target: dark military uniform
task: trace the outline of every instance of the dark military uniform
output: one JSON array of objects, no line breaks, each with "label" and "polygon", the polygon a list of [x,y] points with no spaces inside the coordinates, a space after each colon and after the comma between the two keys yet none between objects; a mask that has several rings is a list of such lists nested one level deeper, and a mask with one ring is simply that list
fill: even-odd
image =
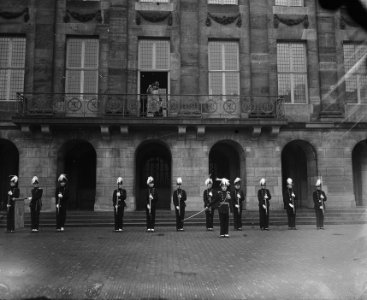
[{"label": "dark military uniform", "polygon": [[[284,190],[283,195],[284,209],[286,209],[288,220],[288,227],[291,229],[296,229],[296,222],[295,224],[296,216],[296,197],[291,195],[293,194],[295,195],[293,188],[288,188],[288,187]],[[293,205],[293,209],[290,205],[288,204],[292,204]]]},{"label": "dark military uniform", "polygon": [[[145,198],[146,200],[146,215],[147,229],[154,229],[155,225],[156,205],[156,204],[158,200],[158,195],[157,190],[155,187],[149,188],[151,187],[148,187]],[[153,198],[151,201],[149,198],[150,193],[153,197]],[[150,204],[151,208],[149,210],[147,206],[147,205]]]},{"label": "dark military uniform", "polygon": [[258,192],[258,196],[259,214],[260,222],[259,222],[261,230],[268,229],[269,225],[269,210],[270,204],[269,200],[271,199],[271,195],[269,190],[264,188],[265,189],[259,189]]},{"label": "dark military uniform", "polygon": [[316,225],[319,230],[319,228],[323,229],[324,225],[324,216],[325,208],[324,201],[328,200],[327,199],[326,194],[321,190],[317,190],[313,192],[313,197],[314,207],[316,215]]},{"label": "dark military uniform", "polygon": [[[126,207],[126,203],[125,202],[127,194],[126,195],[126,190],[121,188],[119,188],[114,190],[113,195],[112,202],[113,200],[114,214],[114,226],[115,230],[123,229],[123,222],[124,208]],[[118,206],[117,211],[116,210],[116,205]],[[119,193],[119,196],[116,194]]]},{"label": "dark military uniform", "polygon": [[41,200],[43,193],[43,189],[42,189],[38,187],[34,187],[31,192],[32,196],[31,199],[29,206],[30,206],[31,216],[31,227],[32,231],[34,229],[38,230],[39,228],[39,219],[40,213],[42,206],[42,200]]},{"label": "dark military uniform", "polygon": [[210,207],[205,211],[206,219],[206,228],[209,229],[213,229],[213,225],[214,211],[215,211],[213,206],[210,206],[210,204],[213,200],[214,192],[215,191],[212,188],[204,190],[203,194],[204,208],[206,207]]},{"label": "dark military uniform", "polygon": [[[64,227],[66,219],[66,213],[67,205],[69,197],[69,190],[67,184],[64,186],[57,186],[55,194],[56,204],[59,204],[59,208],[56,208],[56,229],[60,229]],[[59,199],[59,193],[63,195],[63,197]]]},{"label": "dark military uniform", "polygon": [[[185,209],[186,205],[185,200],[186,202],[187,198],[185,190],[181,189],[178,189],[174,191],[173,196],[173,202],[175,207],[176,221],[176,229],[178,230],[182,230],[184,225],[183,222],[185,215]],[[177,205],[179,208],[179,210],[176,209]]]},{"label": "dark military uniform", "polygon": [[[242,228],[242,216],[243,204],[245,199],[245,195],[243,191],[240,189],[234,189],[231,194],[232,201],[233,203],[233,207],[234,227],[235,230],[241,230]],[[236,208],[235,206],[236,204],[239,205],[239,208]]]},{"label": "dark military uniform", "polygon": [[6,203],[10,205],[10,207],[7,207],[7,232],[13,232],[15,229],[15,203],[14,199],[19,198],[20,192],[19,187],[18,189],[17,185],[13,187],[10,187],[8,193],[10,192],[13,194],[11,195],[8,194],[8,203]]},{"label": "dark military uniform", "polygon": [[218,208],[219,217],[220,221],[220,234],[221,236],[228,235],[229,227],[229,215],[232,210],[233,204],[233,198],[227,199],[227,196],[230,196],[230,191],[225,191],[219,190],[221,191],[217,191],[213,202],[212,200],[211,206]]}]

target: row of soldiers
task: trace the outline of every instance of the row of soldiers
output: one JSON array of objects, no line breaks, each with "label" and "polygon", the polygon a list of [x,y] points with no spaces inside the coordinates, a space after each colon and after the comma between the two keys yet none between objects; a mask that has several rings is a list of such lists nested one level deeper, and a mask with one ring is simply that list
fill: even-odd
[{"label": "row of soldiers", "polygon": [[[214,213],[217,208],[220,221],[220,237],[229,237],[229,219],[230,213],[233,213],[233,218],[234,230],[242,230],[242,212],[244,208],[245,198],[245,194],[241,187],[241,178],[236,178],[233,183],[234,185],[234,190],[229,190],[230,182],[227,178],[216,179],[220,181],[220,190],[213,189],[213,180],[209,177],[205,182],[206,188],[203,193],[204,209],[198,213],[185,220],[205,211],[206,219],[206,227],[208,231],[213,231],[213,223]],[[30,201],[31,219],[31,226],[32,232],[38,232],[39,228],[39,217],[42,206],[42,197],[43,191],[39,186],[39,181],[36,175],[32,179],[33,188],[31,192],[31,196],[26,198],[19,198],[18,177],[14,175],[10,175],[10,185],[8,193],[7,210],[7,232],[14,232],[14,213],[15,201],[28,199]],[[58,179],[58,185],[55,191],[56,225],[56,231],[64,231],[67,204],[69,197],[68,180],[65,174],[61,174]],[[155,224],[156,208],[159,197],[158,192],[154,184],[154,178],[149,176],[147,180],[147,188],[145,196],[146,206],[146,227],[147,232],[155,232]],[[117,177],[117,189],[114,190],[112,199],[114,211],[115,231],[123,231],[123,218],[127,194],[125,189],[123,189],[123,181],[122,177]],[[271,196],[270,192],[266,187],[266,181],[263,177],[260,181],[260,188],[258,192],[259,222],[261,230],[269,230],[269,217]],[[185,211],[187,196],[186,191],[182,189],[182,178],[178,177],[176,182],[177,188],[173,194],[173,201],[176,217],[176,227],[177,231],[184,231]],[[287,178],[287,186],[283,193],[284,210],[286,209],[288,220],[288,227],[291,231],[296,229],[296,193],[293,188],[293,179]],[[313,194],[314,207],[316,215],[316,223],[317,229],[324,229],[323,223],[325,207],[324,202],[327,200],[325,192],[321,190],[321,181],[319,178],[316,183],[316,189]]]}]

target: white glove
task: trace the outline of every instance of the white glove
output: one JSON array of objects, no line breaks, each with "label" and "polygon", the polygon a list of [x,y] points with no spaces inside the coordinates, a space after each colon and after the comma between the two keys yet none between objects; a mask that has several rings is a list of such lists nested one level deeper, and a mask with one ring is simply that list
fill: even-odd
[{"label": "white glove", "polygon": [[182,196],[181,193],[180,195],[179,193],[178,198],[180,198],[181,200]]},{"label": "white glove", "polygon": [[7,207],[11,207],[11,205],[9,204],[7,204]]},{"label": "white glove", "polygon": [[324,209],[323,206],[320,206],[320,209]]},{"label": "white glove", "polygon": [[150,209],[150,205],[148,204],[147,203],[147,208]]},{"label": "white glove", "polygon": [[293,197],[295,197],[295,194],[293,193],[290,195]]},{"label": "white glove", "polygon": [[63,196],[60,192],[58,195],[59,198],[62,198]]},{"label": "white glove", "polygon": [[209,208],[210,207],[205,207],[205,210],[208,210]]},{"label": "white glove", "polygon": [[32,197],[28,197],[28,200],[32,200]]},{"label": "white glove", "polygon": [[324,199],[324,196],[322,195],[319,197],[322,199]]},{"label": "white glove", "polygon": [[115,205],[115,209],[118,210],[118,205]]},{"label": "white glove", "polygon": [[289,206],[293,208],[295,206],[293,204],[289,203]]},{"label": "white glove", "polygon": [[149,196],[149,200],[150,198],[152,201],[153,197],[151,193]]},{"label": "white glove", "polygon": [[120,197],[121,193],[120,195],[120,192],[117,192],[117,197]]},{"label": "white glove", "polygon": [[234,207],[239,208],[239,205],[237,204],[234,205],[236,206]]},{"label": "white glove", "polygon": [[231,198],[230,194],[227,194],[226,199],[231,199]]},{"label": "white glove", "polygon": [[9,190],[8,195],[12,196],[10,195],[13,195],[12,191],[10,191]]},{"label": "white glove", "polygon": [[59,208],[59,204],[56,204],[56,208]]},{"label": "white glove", "polygon": [[179,210],[179,206],[176,206],[176,209]]},{"label": "white glove", "polygon": [[240,194],[239,194],[237,194],[237,198],[239,198],[240,200],[241,196]]},{"label": "white glove", "polygon": [[264,197],[266,199],[268,199],[268,197],[266,193]]},{"label": "white glove", "polygon": [[209,196],[212,197],[213,193],[212,195],[212,192],[209,192]]},{"label": "white glove", "polygon": [[262,205],[264,209],[266,209],[266,205],[264,204]]}]

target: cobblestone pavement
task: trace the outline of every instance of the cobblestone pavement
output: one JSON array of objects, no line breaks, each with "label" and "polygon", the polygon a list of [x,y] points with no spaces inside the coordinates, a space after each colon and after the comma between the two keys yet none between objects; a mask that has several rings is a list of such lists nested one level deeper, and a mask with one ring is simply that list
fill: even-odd
[{"label": "cobblestone pavement", "polygon": [[66,228],[66,232],[58,233],[50,228],[43,229],[38,233],[32,233],[27,230],[22,230],[12,234],[0,232],[0,298],[25,298],[40,297],[69,299],[92,298],[159,299],[219,299],[367,299],[367,225],[333,225],[320,232],[312,226],[302,226],[296,231],[289,231],[283,226],[275,227],[270,232],[260,231],[256,228],[247,228],[241,232],[230,232],[230,239],[218,238],[218,228],[213,232],[207,232],[198,227],[188,227],[185,232],[177,232],[172,228],[159,228],[153,233],[147,233],[140,227],[130,227],[122,233],[116,233],[108,228]]}]

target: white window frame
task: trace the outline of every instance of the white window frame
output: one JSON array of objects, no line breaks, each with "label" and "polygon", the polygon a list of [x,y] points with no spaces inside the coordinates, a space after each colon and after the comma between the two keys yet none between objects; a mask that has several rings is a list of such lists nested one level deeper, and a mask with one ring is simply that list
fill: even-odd
[{"label": "white window frame", "polygon": [[212,4],[227,5],[238,5],[238,0],[208,0],[208,4]]},{"label": "white window frame", "polygon": [[[277,76],[278,92],[278,96],[279,94],[279,74],[288,74],[290,75],[291,85],[290,90],[291,88],[291,101],[285,103],[290,104],[296,104],[294,105],[301,104],[306,104],[309,102],[308,99],[308,75],[307,54],[307,47],[305,43],[301,42],[277,42],[277,45],[282,44],[286,44],[290,47],[295,44],[302,45],[303,45],[304,53],[305,65],[306,71],[304,72],[299,72],[293,71],[293,59],[290,59],[290,71],[286,72],[277,70]],[[306,79],[305,86],[305,102],[294,102],[295,100],[295,81],[294,76],[291,75],[305,75]],[[291,57],[293,57],[292,55],[291,53]]]},{"label": "white window frame", "polygon": [[[67,52],[66,55],[66,70],[65,68],[66,76],[67,77],[68,70],[73,71],[80,71],[80,84],[79,88],[80,88],[78,93],[83,94],[84,92],[84,75],[85,71],[96,71],[97,74],[96,79],[96,87],[95,92],[97,95],[98,91],[98,82],[99,60],[99,50],[100,52],[99,45],[100,47],[98,38],[76,38],[72,37],[67,39],[67,43],[70,40],[79,40],[82,42],[81,57],[81,66],[79,67],[73,67],[69,66],[69,56]],[[85,44],[87,40],[97,40],[98,42],[97,52],[96,56],[97,58],[96,67],[85,67],[85,49],[86,45]],[[68,93],[76,93],[74,92],[70,92],[69,89],[68,85],[68,81],[66,78],[65,88],[65,92]]]},{"label": "white window frame", "polygon": [[[361,104],[367,102],[366,98],[364,102],[362,102],[361,91],[362,90],[361,77],[363,76],[367,77],[367,71],[366,73],[360,72],[357,67],[357,70],[351,73],[350,76],[356,76],[356,83],[357,97],[356,101],[350,102],[352,101],[348,101],[345,103],[350,104]],[[353,46],[354,50],[354,53],[356,53],[356,49],[358,46],[362,46],[362,44],[358,42],[346,42],[344,43],[343,44],[343,51],[344,67],[346,79],[349,78],[348,73],[353,67],[348,70],[346,64],[346,58],[344,54],[345,52],[345,46]],[[353,60],[354,66],[359,62],[363,64],[367,64],[367,51],[366,54],[364,54],[364,58],[362,58],[358,61],[356,61],[355,55]],[[347,82],[345,82],[345,88],[347,88]],[[367,50],[366,45],[363,45],[366,50]]]},{"label": "white window frame", "polygon": [[[275,0],[275,6],[279,6],[296,7],[304,7],[304,0],[296,0],[296,1],[300,1],[300,4],[299,5],[295,5],[294,2],[295,0]],[[287,3],[282,3],[285,2]]]},{"label": "white window frame", "polygon": [[169,0],[139,0],[139,2],[144,3],[168,3],[171,1]]},{"label": "white window frame", "polygon": [[[211,73],[222,73],[222,84],[221,91],[222,91],[220,95],[225,97],[225,96],[229,96],[233,97],[233,95],[229,94],[226,93],[226,73],[238,73],[238,77],[237,86],[238,88],[236,97],[240,95],[240,77],[239,56],[239,43],[237,42],[230,41],[230,43],[236,43],[237,45],[237,55],[236,60],[237,69],[235,70],[226,70],[225,61],[225,43],[229,43],[226,41],[209,41],[209,44],[212,43],[212,42],[221,43],[221,59],[222,69],[210,69],[210,63],[208,63],[209,70],[208,71],[208,79],[209,95],[213,95],[212,90],[210,76]],[[208,46],[208,62],[210,62],[211,58],[211,54],[209,50],[209,45]]]},{"label": "white window frame", "polygon": [[[25,67],[26,43],[26,39],[25,37],[3,36],[4,37],[0,37],[2,39],[8,39],[9,41],[8,48],[9,54],[6,61],[7,61],[7,66],[5,67],[1,67],[0,65],[0,70],[5,70],[6,74],[5,93],[5,99],[0,99],[0,101],[4,100],[7,101],[16,100],[16,97],[13,98],[12,94],[11,96],[11,72],[14,70],[19,70],[23,71],[23,83],[22,90],[17,91],[19,92],[23,92],[24,90]],[[11,65],[13,52],[13,41],[16,39],[22,39],[24,42],[24,54],[23,61],[24,63],[22,67],[14,67]]]}]

